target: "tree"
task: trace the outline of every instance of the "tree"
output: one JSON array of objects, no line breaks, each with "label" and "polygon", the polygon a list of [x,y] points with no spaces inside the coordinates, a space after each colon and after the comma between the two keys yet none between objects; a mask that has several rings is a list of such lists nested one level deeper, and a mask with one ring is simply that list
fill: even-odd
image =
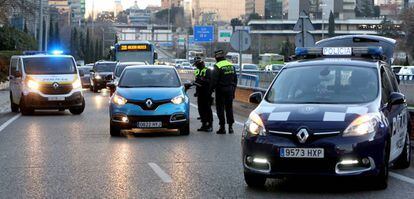
[{"label": "tree", "polygon": [[37,10],[39,10],[38,5],[38,1],[28,0],[0,0],[0,22],[8,23],[8,18],[12,13],[13,12],[19,9],[21,13],[25,15],[34,16]]},{"label": "tree", "polygon": [[294,54],[294,50],[295,48],[294,44],[293,44],[290,42],[288,37],[286,37],[285,41],[282,42],[280,46],[280,50],[279,51],[281,55],[284,55],[286,61],[287,60],[288,60],[290,56]]},{"label": "tree", "polygon": [[402,20],[402,22],[401,27],[402,27],[405,34],[404,42],[400,42],[400,44],[404,45],[406,45],[402,47],[405,48],[406,52],[412,56],[414,56],[414,47],[412,44],[412,40],[414,37],[414,7],[410,7],[412,8],[408,8],[404,9],[400,16],[400,20]]},{"label": "tree", "polygon": [[115,21],[118,23],[128,23],[128,15],[126,11],[121,11],[123,12],[119,12],[116,17]]},{"label": "tree", "polygon": [[235,31],[235,27],[238,26],[242,26],[243,24],[243,22],[238,18],[232,18],[230,23],[233,29],[233,31]]},{"label": "tree", "polygon": [[252,20],[262,19],[262,17],[257,13],[253,13],[249,14],[246,21],[246,26],[248,22]]},{"label": "tree", "polygon": [[55,47],[55,34],[54,29],[53,22],[51,19],[49,22],[48,42],[48,49],[51,49]]},{"label": "tree", "polygon": [[389,20],[385,17],[382,21],[380,25],[380,27],[378,31],[378,34],[382,36],[394,38],[398,37],[399,34],[397,30],[395,30],[394,24],[393,22]]},{"label": "tree", "polygon": [[24,32],[26,33],[30,32],[28,30],[27,23],[25,21],[24,28]]},{"label": "tree", "polygon": [[29,50],[33,50],[37,48],[36,40],[29,34],[23,32],[16,29],[12,27],[6,26],[4,26],[0,28],[0,50],[22,50],[20,51]]},{"label": "tree", "polygon": [[58,22],[55,22],[54,33],[54,42],[55,46],[59,46],[59,47],[61,46],[60,35],[59,25]]},{"label": "tree", "polygon": [[335,35],[335,17],[332,11],[331,10],[329,17],[328,32],[329,37],[334,37]]}]

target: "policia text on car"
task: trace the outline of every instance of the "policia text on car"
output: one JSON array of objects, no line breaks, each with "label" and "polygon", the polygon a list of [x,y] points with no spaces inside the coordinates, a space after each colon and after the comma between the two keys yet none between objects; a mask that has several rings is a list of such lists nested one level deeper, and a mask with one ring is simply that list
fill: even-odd
[{"label": "policia text on car", "polygon": [[215,52],[215,58],[217,62],[214,67],[214,72],[212,76],[211,89],[216,91],[216,95],[215,93],[217,113],[219,120],[220,128],[217,132],[217,134],[225,134],[226,132],[225,128],[226,118],[229,126],[229,133],[232,134],[233,130],[232,126],[234,122],[233,109],[233,100],[235,95],[235,91],[237,84],[237,75],[232,63],[231,63],[225,59],[225,54],[223,50],[219,50]]}]

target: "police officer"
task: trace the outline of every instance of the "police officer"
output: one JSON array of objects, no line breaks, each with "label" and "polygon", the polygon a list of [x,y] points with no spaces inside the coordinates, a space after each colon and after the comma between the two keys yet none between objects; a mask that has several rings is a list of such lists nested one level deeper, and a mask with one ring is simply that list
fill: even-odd
[{"label": "police officer", "polygon": [[228,130],[230,134],[234,133],[233,128],[234,121],[233,110],[233,100],[235,96],[235,90],[237,86],[237,75],[232,63],[231,63],[225,59],[225,54],[223,50],[219,50],[215,52],[215,58],[217,62],[214,67],[214,73],[212,76],[211,89],[215,91],[215,95],[216,103],[217,113],[219,120],[220,128],[217,132],[217,134],[226,134],[225,124],[227,118],[227,123],[229,126]]},{"label": "police officer", "polygon": [[200,57],[194,57],[194,66],[196,67],[195,74],[195,80],[194,84],[196,85],[196,91],[195,96],[197,97],[198,109],[200,117],[202,124],[201,128],[198,129],[198,131],[211,132],[213,131],[212,124],[213,126],[213,117],[211,108],[211,104],[212,100],[210,87],[211,77],[211,70],[205,66],[205,64]]}]

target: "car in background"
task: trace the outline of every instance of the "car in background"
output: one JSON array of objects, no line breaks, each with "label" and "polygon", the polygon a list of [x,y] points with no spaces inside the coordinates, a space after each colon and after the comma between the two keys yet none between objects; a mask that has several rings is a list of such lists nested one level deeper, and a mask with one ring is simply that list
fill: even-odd
[{"label": "car in background", "polygon": [[185,59],[176,59],[175,58],[174,63],[175,68],[179,69],[182,68],[181,63],[183,62],[187,62],[187,60]]},{"label": "car in background", "polygon": [[399,70],[397,74],[400,75],[414,75],[414,66],[402,66],[400,70]]},{"label": "car in background", "polygon": [[84,88],[89,88],[91,86],[90,81],[90,71],[92,70],[93,66],[85,65],[86,66],[82,66],[78,67],[79,72],[81,80],[82,86]]},{"label": "car in background", "polygon": [[190,86],[182,86],[180,78],[175,68],[171,66],[148,65],[146,66],[131,66],[126,68],[122,74],[117,85],[112,83],[107,85],[110,89],[114,93],[110,101],[110,132],[111,136],[119,136],[122,130],[129,130],[134,129],[158,131],[174,130],[178,130],[182,136],[190,134],[189,121],[189,99],[186,93],[186,89]]},{"label": "car in background", "polygon": [[251,71],[249,72],[254,72],[259,71],[259,67],[257,65],[253,64],[242,64],[242,70],[243,72],[247,72]]},{"label": "car in background", "polygon": [[190,62],[182,62],[181,64],[181,68],[184,69],[193,69],[193,67]]},{"label": "car in background", "polygon": [[283,64],[269,64],[271,65],[267,65],[265,68],[265,71],[269,71],[276,72],[280,71],[284,66]]},{"label": "car in background", "polygon": [[398,74],[403,67],[404,66],[396,65],[392,65],[391,67],[393,72],[396,74]]},{"label": "car in background", "polygon": [[79,73],[76,67],[76,63],[73,57],[68,55],[56,55],[38,54],[36,55],[28,55],[14,56],[11,58],[9,71],[10,89],[10,99],[12,112],[16,112],[20,111],[23,115],[31,115],[35,110],[42,109],[50,110],[55,109],[61,111],[68,109],[72,114],[79,115],[84,111],[85,106],[85,102],[82,90],[82,86]]},{"label": "car in background", "polygon": [[91,82],[90,90],[94,92],[97,92],[102,89],[105,88],[107,83],[112,81],[117,62],[107,61],[100,61],[95,63],[91,71],[90,72],[90,84]]}]

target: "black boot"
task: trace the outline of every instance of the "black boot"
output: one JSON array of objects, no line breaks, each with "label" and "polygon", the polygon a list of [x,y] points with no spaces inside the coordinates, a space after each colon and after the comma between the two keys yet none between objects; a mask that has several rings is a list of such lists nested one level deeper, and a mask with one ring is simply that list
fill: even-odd
[{"label": "black boot", "polygon": [[229,129],[227,130],[229,130],[229,134],[233,134],[234,132],[232,125],[229,125]]},{"label": "black boot", "polygon": [[220,126],[220,129],[215,133],[220,134],[226,134],[225,126]]},{"label": "black boot", "polygon": [[206,123],[202,123],[202,126],[198,129],[196,130],[199,131],[205,131],[206,127]]},{"label": "black boot", "polygon": [[205,132],[212,132],[213,130],[212,123],[210,122],[208,122],[206,126]]}]

